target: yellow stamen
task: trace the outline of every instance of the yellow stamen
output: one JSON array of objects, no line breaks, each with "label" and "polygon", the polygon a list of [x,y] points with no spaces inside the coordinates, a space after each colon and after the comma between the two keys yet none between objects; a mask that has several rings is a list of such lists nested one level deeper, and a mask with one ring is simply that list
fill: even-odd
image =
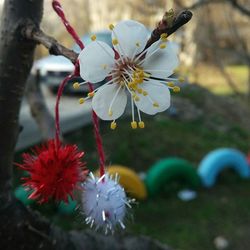
[{"label": "yellow stamen", "polygon": [[133,87],[132,85],[132,89],[135,91],[139,88],[137,86],[136,83]]},{"label": "yellow stamen", "polygon": [[133,88],[137,85],[136,84],[133,80],[133,82],[129,82],[128,85],[129,88]]},{"label": "yellow stamen", "polygon": [[143,91],[142,95],[143,94],[145,96],[149,95],[148,94],[148,92],[147,91]]},{"label": "yellow stamen", "polygon": [[180,92],[180,87],[179,86],[175,86],[173,89],[173,92],[178,93],[176,92]]},{"label": "yellow stamen", "polygon": [[149,73],[144,72],[144,77],[150,77],[152,75]]},{"label": "yellow stamen", "polygon": [[153,105],[155,107],[159,107],[159,104],[156,102],[154,102]]},{"label": "yellow stamen", "polygon": [[145,77],[144,76],[144,72],[143,71],[139,71],[141,72],[138,72],[138,76],[141,78]]},{"label": "yellow stamen", "polygon": [[112,30],[114,29],[114,25],[113,24],[109,24],[109,29]]},{"label": "yellow stamen", "polygon": [[137,103],[140,99],[139,96],[135,96],[134,99]]},{"label": "yellow stamen", "polygon": [[75,89],[79,89],[80,88],[80,84],[77,82],[76,81],[73,85],[74,90]]},{"label": "yellow stamen", "polygon": [[80,98],[79,100],[79,104],[83,104],[85,101],[85,99],[84,98]]},{"label": "yellow stamen", "polygon": [[132,82],[128,82],[127,84],[130,89],[132,87],[130,86],[134,83]]},{"label": "yellow stamen", "polygon": [[138,82],[137,83],[138,78],[134,77],[133,78],[133,82],[131,83],[137,84]]},{"label": "yellow stamen", "polygon": [[95,93],[94,92],[93,90],[92,92],[88,93],[88,97],[93,97]]},{"label": "yellow stamen", "polygon": [[142,129],[145,128],[145,125],[143,121],[141,121],[137,124],[140,126],[138,127]]},{"label": "yellow stamen", "polygon": [[167,33],[162,33],[160,37],[162,39],[167,38],[168,34],[167,36]]},{"label": "yellow stamen", "polygon": [[110,109],[109,108],[108,115],[110,116],[114,115],[113,114],[112,110]]},{"label": "yellow stamen", "polygon": [[137,122],[136,121],[132,121],[131,124],[132,129],[137,129]]},{"label": "yellow stamen", "polygon": [[181,84],[182,83],[185,81],[184,77],[179,77],[178,80]]},{"label": "yellow stamen", "polygon": [[118,43],[118,38],[117,40],[116,38],[112,40],[112,44],[115,45],[119,44]]},{"label": "yellow stamen", "polygon": [[167,85],[169,87],[174,87],[174,85],[175,87],[174,82],[168,82]]},{"label": "yellow stamen", "polygon": [[91,36],[91,40],[94,41],[96,40],[96,35],[95,34]]},{"label": "yellow stamen", "polygon": [[112,123],[111,121],[110,127],[112,130],[116,129],[117,125],[115,121],[113,121]]},{"label": "yellow stamen", "polygon": [[140,43],[138,42],[136,42],[136,46],[139,47],[140,47]]},{"label": "yellow stamen", "polygon": [[163,44],[160,44],[159,48],[160,46],[160,49],[162,49],[166,48],[166,44],[165,43],[161,43]]},{"label": "yellow stamen", "polygon": [[162,43],[163,42],[167,42],[167,38],[161,38]]},{"label": "yellow stamen", "polygon": [[140,88],[136,90],[139,92],[137,93],[142,94],[143,90],[143,89]]},{"label": "yellow stamen", "polygon": [[145,79],[141,78],[138,78],[134,79],[134,80],[136,84],[140,84],[144,82],[142,81]]}]

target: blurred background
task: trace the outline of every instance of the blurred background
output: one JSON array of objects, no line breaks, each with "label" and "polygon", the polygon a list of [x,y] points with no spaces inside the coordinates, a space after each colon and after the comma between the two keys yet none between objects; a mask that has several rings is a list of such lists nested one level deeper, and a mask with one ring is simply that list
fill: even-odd
[{"label": "blurred background", "polygon": [[[107,165],[116,164],[127,166],[132,169],[143,179],[157,161],[171,157],[184,159],[197,168],[208,153],[219,148],[234,148],[242,152],[247,158],[250,138],[250,0],[206,0],[202,1],[184,0],[125,0],[121,1],[109,0],[96,1],[84,0],[60,1],[68,18],[84,41],[88,42],[90,34],[95,33],[105,42],[110,43],[108,25],[126,19],[133,19],[143,23],[151,31],[166,11],[172,8],[177,13],[186,8],[193,12],[192,20],[170,37],[179,50],[181,63],[178,74],[186,80],[180,85],[181,93],[172,93],[172,104],[169,110],[153,117],[143,116],[146,126],[144,130],[131,130],[129,116],[118,120],[118,128],[114,131],[109,130],[109,124],[102,122],[101,127],[107,158]],[[156,195],[149,195],[134,208],[132,212],[134,219],[129,219],[127,231],[139,234],[144,234],[158,239],[176,249],[189,250],[206,250],[219,249],[248,250],[250,245],[250,180],[241,178],[236,172],[229,169],[221,172],[211,188],[207,189],[201,185],[195,188],[187,181],[183,181],[183,177],[176,176],[165,183]],[[62,99],[61,112],[62,125],[66,142],[77,143],[81,149],[85,151],[87,167],[94,171],[99,165],[91,126],[90,103],[83,106],[78,105],[78,99],[84,95],[69,88]],[[30,83],[36,82],[37,89],[46,102],[45,109],[47,124],[53,127],[53,109],[55,101],[55,93],[62,78],[72,71],[73,66],[67,59],[49,56],[48,51],[38,45]],[[21,161],[21,154],[32,146],[51,136],[51,132],[46,131],[39,121],[33,119],[30,113],[32,90],[28,89],[21,111],[20,122],[23,126],[23,131],[20,135],[16,151],[16,161]],[[40,206],[35,203],[29,205],[37,209],[67,230],[85,228],[84,221],[78,210],[75,211],[76,203],[72,202],[69,206],[62,204],[52,204]],[[42,24],[43,30],[64,45],[79,51],[52,9],[50,0],[45,0],[44,17]],[[16,169],[15,190],[16,194],[25,204],[29,203],[19,180],[23,173]],[[191,199],[183,199],[179,192],[188,188],[195,192]]]},{"label": "blurred background", "polygon": [[[237,1],[244,10],[238,8],[232,3],[235,1],[207,1],[179,0],[175,1],[171,0],[135,0],[137,1],[124,0],[119,2],[110,0],[97,1],[81,0],[74,0],[70,1],[63,1],[62,3],[72,24],[80,36],[90,32],[98,32],[107,30],[108,25],[126,19],[134,19],[146,25],[149,29],[153,29],[162,16],[165,10],[174,9],[177,13],[184,8],[188,8],[194,12],[193,20],[177,32],[171,38],[180,45],[180,51],[181,65],[186,74],[192,82],[198,82],[202,85],[209,85],[215,92],[223,94],[233,93],[234,94],[244,94],[250,97],[249,62],[250,39],[249,26],[249,1],[245,0],[239,0]],[[50,0],[45,0],[44,16],[42,26],[44,31],[54,37],[66,46],[70,47],[73,45],[72,40],[66,32],[58,17],[56,16],[51,7]],[[40,45],[37,50],[36,59],[40,58],[49,52]]]}]

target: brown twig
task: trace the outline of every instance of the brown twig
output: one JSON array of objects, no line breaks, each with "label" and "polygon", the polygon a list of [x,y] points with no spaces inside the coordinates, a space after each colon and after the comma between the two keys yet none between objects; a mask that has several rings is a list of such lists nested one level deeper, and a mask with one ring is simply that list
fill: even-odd
[{"label": "brown twig", "polygon": [[146,49],[160,38],[161,34],[165,33],[169,36],[179,29],[181,27],[191,20],[192,16],[192,12],[187,10],[183,11],[177,16],[177,17],[172,20],[172,22],[169,22],[168,16],[169,12],[166,12],[162,19],[158,24],[156,28],[152,31],[150,39],[149,39],[145,48]]},{"label": "brown twig", "polygon": [[[28,22],[23,27],[22,33],[25,38],[31,40],[35,41],[43,45],[48,49],[50,54],[55,55],[62,55],[69,59],[72,63],[76,62],[78,55],[77,53],[67,48],[62,45],[54,38],[49,36],[39,29],[35,24]],[[162,19],[157,26],[153,31],[150,38],[147,43],[145,49],[149,47],[152,44],[159,39],[162,33],[167,33],[169,37],[172,34],[181,27],[191,20],[192,16],[192,12],[185,10],[180,13],[175,19],[174,17],[171,23],[166,14],[170,12],[166,12]]]},{"label": "brown twig", "polygon": [[54,119],[48,108],[43,94],[41,89],[40,82],[41,81],[39,72],[38,70],[35,72],[31,73],[29,77],[28,78],[26,85],[25,95],[29,104],[32,117],[33,117],[41,132],[43,140],[47,140],[53,138],[55,134],[54,127]]},{"label": "brown twig", "polygon": [[183,4],[180,0],[176,0],[176,3],[182,8],[186,8],[192,10],[198,9],[200,7],[205,6],[209,4],[216,4],[223,3],[226,1],[224,0],[201,0],[197,1],[192,4],[188,6],[183,5]]},{"label": "brown twig", "polygon": [[40,44],[44,45],[49,51],[50,54],[55,55],[62,55],[67,58],[68,58],[74,65],[78,57],[78,54],[72,50],[71,50],[67,48],[61,44],[54,38],[46,34],[35,25],[34,23],[29,22],[25,24],[24,25],[22,31],[22,35],[27,39],[35,41]]},{"label": "brown twig", "polygon": [[231,5],[234,7],[243,14],[249,17],[250,17],[250,10],[248,7],[248,9],[243,6],[243,4],[240,4],[239,1],[235,0],[230,0]]}]

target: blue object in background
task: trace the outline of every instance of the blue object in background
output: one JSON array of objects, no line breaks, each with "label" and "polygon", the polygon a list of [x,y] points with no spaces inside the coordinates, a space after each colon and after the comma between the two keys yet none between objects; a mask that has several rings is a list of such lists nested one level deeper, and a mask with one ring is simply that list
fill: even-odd
[{"label": "blue object in background", "polygon": [[206,155],[199,165],[198,169],[198,173],[201,179],[203,186],[207,187],[211,187],[215,184],[217,177],[224,169],[229,168],[233,169],[243,178],[249,178],[250,176],[250,169],[248,163],[244,154],[237,150],[228,148],[223,148],[212,151],[207,155]]}]

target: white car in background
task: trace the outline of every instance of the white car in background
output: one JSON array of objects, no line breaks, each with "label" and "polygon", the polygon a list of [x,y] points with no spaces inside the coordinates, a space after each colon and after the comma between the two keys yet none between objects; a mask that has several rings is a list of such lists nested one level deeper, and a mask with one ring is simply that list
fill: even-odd
[{"label": "white car in background", "polygon": [[[36,75],[40,82],[44,84],[50,88],[54,93],[56,93],[60,83],[67,75],[71,74],[74,70],[74,66],[71,61],[66,58],[62,56],[55,56],[51,55],[40,59],[34,62],[31,73]],[[112,46],[111,35],[110,31],[103,31],[95,33],[98,40],[105,42],[110,46]],[[79,77],[79,78],[74,79],[65,86],[65,91],[70,92],[77,92],[73,87],[71,83],[76,81],[80,82],[84,80]],[[91,42],[90,38],[92,34],[86,34],[81,39],[85,45]],[[75,44],[72,49],[79,54],[80,48]],[[79,91],[83,91],[88,92],[88,85],[81,87]],[[104,81],[94,85],[94,87],[97,87],[104,83]]]}]

